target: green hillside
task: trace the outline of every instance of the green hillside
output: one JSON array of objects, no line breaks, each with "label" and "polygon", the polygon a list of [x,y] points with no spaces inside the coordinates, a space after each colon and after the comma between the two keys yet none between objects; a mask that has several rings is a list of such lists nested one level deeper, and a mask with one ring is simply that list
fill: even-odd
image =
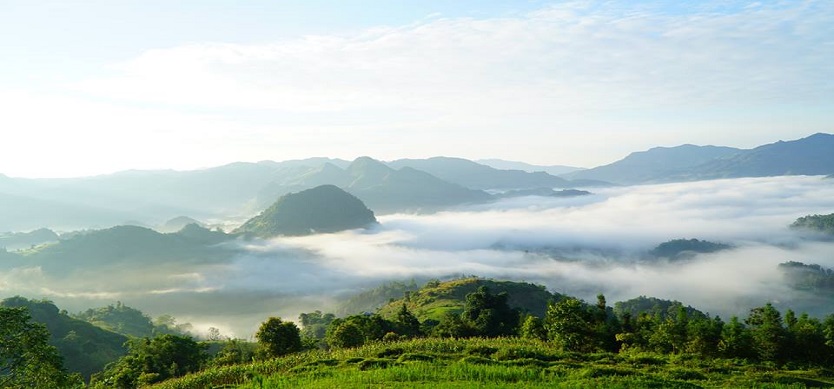
[{"label": "green hillside", "polygon": [[296,236],[314,233],[326,233],[366,227],[377,223],[373,213],[356,197],[333,185],[323,185],[299,192],[285,195],[280,198],[271,206],[255,217],[249,220],[234,232],[265,238],[273,237],[281,235]]},{"label": "green hillside", "polygon": [[562,351],[551,342],[519,338],[473,339],[450,339],[424,338],[390,343],[379,342],[353,349],[313,350],[266,361],[215,368],[151,386],[159,389],[230,388],[534,388],[740,388],[744,387],[779,388],[831,387],[834,382],[828,369],[780,368],[765,364],[755,364],[736,359],[707,359],[689,355],[665,355],[645,352],[631,353],[596,353],[588,354]]},{"label": "green hillside", "polygon": [[13,297],[1,301],[0,306],[7,307],[24,307],[28,308],[33,321],[44,324],[51,335],[49,342],[57,348],[64,361],[64,366],[71,372],[78,372],[87,379],[94,373],[102,370],[106,364],[116,360],[127,352],[123,345],[129,339],[124,336],[102,329],[82,320],[74,319],[58,309],[52,302],[31,300],[21,297]]},{"label": "green hillside", "polygon": [[830,214],[824,215],[810,215],[798,218],[795,222],[790,225],[791,228],[819,232],[830,235],[834,235],[834,213]]},{"label": "green hillside", "polygon": [[408,293],[404,298],[395,300],[390,302],[379,309],[380,315],[384,317],[393,317],[402,306],[404,301],[410,311],[421,321],[428,319],[440,321],[446,313],[459,313],[463,311],[466,295],[477,291],[479,287],[486,286],[492,294],[506,292],[509,296],[508,303],[511,308],[516,308],[523,312],[529,313],[540,317],[544,316],[548,302],[560,299],[561,295],[548,292],[544,286],[526,283],[507,281],[500,281],[477,278],[466,278],[444,282],[434,281],[428,283],[417,291]]},{"label": "green hillside", "polygon": [[26,259],[40,264],[49,269],[78,269],[86,266],[111,265],[122,262],[151,264],[175,261],[180,263],[195,262],[205,262],[225,258],[230,254],[224,249],[215,245],[232,238],[220,231],[211,231],[192,224],[177,233],[163,234],[147,228],[135,226],[118,226],[102,230],[97,230],[76,235],[71,238],[49,245],[28,251],[23,254]]}]

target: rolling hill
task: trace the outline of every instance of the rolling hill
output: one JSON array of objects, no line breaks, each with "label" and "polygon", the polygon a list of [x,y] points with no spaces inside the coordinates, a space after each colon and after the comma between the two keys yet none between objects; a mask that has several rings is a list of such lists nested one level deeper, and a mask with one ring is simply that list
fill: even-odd
[{"label": "rolling hill", "polygon": [[282,235],[293,236],[343,231],[349,229],[364,228],[377,223],[374,213],[365,206],[361,200],[333,185],[323,185],[299,192],[285,195],[280,198],[272,205],[257,216],[249,220],[236,230],[235,233],[266,238]]}]

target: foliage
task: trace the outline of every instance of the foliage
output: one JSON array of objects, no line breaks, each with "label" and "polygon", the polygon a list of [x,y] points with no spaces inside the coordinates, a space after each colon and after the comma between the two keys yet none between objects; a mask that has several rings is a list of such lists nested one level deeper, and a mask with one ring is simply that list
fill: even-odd
[{"label": "foliage", "polygon": [[333,347],[340,348],[349,348],[361,346],[365,343],[365,335],[358,325],[350,321],[341,322],[335,323],[334,322],[332,331],[328,331],[327,338],[328,344]]},{"label": "foliage", "polygon": [[569,297],[549,306],[546,316],[544,325],[548,334],[548,338],[564,350],[569,351],[591,352],[595,350],[593,328],[593,317],[583,302],[577,298]]},{"label": "foliage", "polygon": [[519,319],[519,312],[511,308],[508,304],[508,295],[505,291],[498,294],[491,294],[487,286],[480,286],[476,292],[467,295],[463,312],[461,314],[462,319],[468,323],[475,331],[475,335],[486,337],[493,337],[514,335],[517,330]]},{"label": "foliage", "polygon": [[58,388],[82,385],[81,376],[68,374],[62,364],[62,359],[55,347],[48,344],[49,333],[44,325],[39,323],[33,323],[27,309],[23,307],[16,307],[12,308],[0,307],[0,387],[7,388]]},{"label": "foliage", "polygon": [[394,317],[404,302],[417,319],[423,322],[430,320],[439,322],[449,313],[463,313],[467,295],[476,291],[482,286],[486,286],[491,293],[499,294],[503,292],[507,293],[507,303],[510,308],[517,309],[521,312],[543,317],[550,301],[561,298],[561,295],[549,293],[544,286],[521,282],[500,281],[473,277],[468,277],[441,282],[437,281],[429,282],[417,291],[408,293],[402,298],[390,302],[379,309],[379,314],[387,318]]},{"label": "foliage", "polygon": [[262,348],[266,357],[271,358],[299,351],[302,349],[302,346],[299,328],[292,322],[285,322],[276,317],[270,317],[267,321],[263,322],[255,336]]},{"label": "foliage", "polygon": [[[681,303],[680,302],[661,299],[653,297],[640,296],[629,300],[614,303],[613,313],[619,317],[623,317],[626,313],[635,318],[644,313],[651,315],[660,315],[661,319],[665,319],[670,310],[677,315],[676,309],[671,309]],[[706,317],[705,314],[690,306],[686,306],[687,315],[698,317]]]},{"label": "foliage", "polygon": [[212,366],[225,366],[251,362],[256,354],[257,346],[256,344],[239,339],[228,339],[222,343],[222,346],[208,363]]},{"label": "foliage", "polygon": [[170,378],[182,376],[186,374],[199,371],[208,359],[204,346],[199,344],[189,337],[166,334],[153,338],[133,339],[128,342],[128,354],[110,365],[102,372],[93,376],[92,384],[97,387],[131,388],[163,381]]},{"label": "foliage", "polygon": [[19,296],[3,300],[0,306],[7,307],[19,307],[26,308],[30,314],[33,321],[44,325],[48,331],[49,343],[57,348],[64,361],[64,365],[69,371],[80,373],[85,378],[89,378],[91,374],[102,370],[106,364],[112,362],[125,354],[126,350],[123,344],[128,340],[124,336],[102,329],[84,321],[74,319],[58,309],[52,302],[31,300]]},{"label": "foliage", "polygon": [[521,338],[479,338],[459,339],[419,338],[393,343],[373,342],[358,348],[307,351],[267,361],[211,369],[153,386],[158,389],[183,389],[217,387],[262,388],[330,388],[404,387],[559,388],[613,387],[646,388],[746,387],[778,388],[825,387],[834,384],[830,371],[818,369],[785,369],[732,359],[705,359],[686,354],[670,355],[646,352],[604,353],[589,354],[565,352],[553,343]]},{"label": "foliage", "polygon": [[377,287],[352,296],[340,304],[336,312],[339,316],[346,315],[355,314],[363,312],[373,312],[384,305],[402,297],[407,293],[413,292],[420,289],[415,280],[412,279],[409,283],[397,281],[385,283]]},{"label": "foliage", "polygon": [[834,270],[823,267],[817,264],[807,264],[800,262],[791,261],[779,264],[779,269],[783,274],[790,285],[794,288],[803,290],[820,291],[830,293],[834,292]]},{"label": "foliage", "polygon": [[672,259],[685,259],[690,257],[696,253],[711,253],[732,248],[732,246],[725,244],[696,239],[675,239],[660,244],[648,253],[654,257],[660,257]]},{"label": "foliage", "polygon": [[150,318],[140,311],[117,302],[115,306],[111,305],[95,309],[89,309],[74,316],[75,318],[89,322],[97,326],[123,335],[135,337],[148,337],[153,336],[154,330],[154,326]]},{"label": "foliage", "polygon": [[795,229],[803,229],[831,235],[834,234],[834,213],[830,214],[824,215],[810,215],[801,217],[789,226]]},{"label": "foliage", "polygon": [[356,197],[333,185],[322,185],[314,188],[283,196],[259,215],[247,221],[234,232],[266,238],[282,235],[307,235],[313,233],[335,232],[350,229],[363,228],[377,223],[373,213]]}]

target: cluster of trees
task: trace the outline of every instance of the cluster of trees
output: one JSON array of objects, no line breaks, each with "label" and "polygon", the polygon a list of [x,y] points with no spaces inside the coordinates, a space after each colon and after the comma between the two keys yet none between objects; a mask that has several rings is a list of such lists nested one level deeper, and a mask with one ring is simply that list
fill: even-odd
[{"label": "cluster of trees", "polygon": [[834,292],[834,270],[815,264],[807,264],[800,262],[791,261],[779,264],[779,268],[785,276],[790,285],[795,288],[804,290],[829,292]]},{"label": "cluster of trees", "polygon": [[162,334],[189,335],[193,327],[190,323],[177,323],[175,318],[169,315],[162,315],[153,320],[141,311],[118,302],[116,304],[84,311],[72,316],[76,318],[116,333],[133,337],[151,337]]},{"label": "cluster of trees", "polygon": [[63,359],[54,346],[49,345],[49,333],[43,324],[33,322],[26,307],[0,307],[0,387],[7,388],[56,388],[76,386],[80,386],[82,382],[81,376],[77,374],[70,374],[63,368]]},{"label": "cluster of trees", "polygon": [[[543,317],[523,313],[508,304],[509,295],[505,292],[494,294],[483,286],[465,296],[465,303],[461,313],[448,313],[440,320],[419,320],[404,304],[390,317],[367,313],[338,318],[334,315],[318,311],[300,314],[301,328],[293,322],[274,317],[263,322],[255,335],[257,343],[231,339],[211,342],[198,342],[188,335],[158,334],[154,337],[132,338],[126,343],[127,353],[92,376],[91,385],[97,387],[132,388],[180,376],[212,366],[228,365],[272,358],[313,348],[350,348],[376,341],[393,341],[416,337],[508,337],[517,336],[551,342],[568,352],[653,352],[669,354],[687,353],[708,357],[738,358],[782,365],[787,363],[814,366],[827,366],[834,362],[834,313],[822,320],[788,310],[783,314],[769,303],[751,310],[746,318],[733,317],[727,322],[676,302],[646,298],[639,298],[613,308],[607,306],[604,295],[599,295],[595,304],[589,304],[577,298],[560,296],[549,304]],[[56,349],[48,344],[49,334],[44,326],[32,322],[26,307],[0,307],[0,387],[61,387],[81,385],[81,376],[68,374]]]},{"label": "cluster of trees", "polygon": [[830,214],[826,215],[810,215],[798,218],[795,222],[791,224],[791,228],[805,229],[830,234],[834,234],[834,214]]}]

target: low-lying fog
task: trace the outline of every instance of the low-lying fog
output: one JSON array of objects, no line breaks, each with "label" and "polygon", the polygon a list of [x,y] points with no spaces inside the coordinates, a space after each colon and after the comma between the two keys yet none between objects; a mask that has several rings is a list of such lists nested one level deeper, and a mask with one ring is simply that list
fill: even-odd
[{"label": "low-lying fog", "polygon": [[[602,291],[611,303],[643,295],[677,300],[725,318],[733,314],[744,315],[749,308],[771,301],[820,314],[834,312],[834,302],[821,303],[786,287],[776,265],[791,260],[834,267],[834,244],[805,239],[786,227],[800,215],[834,213],[834,179],[803,177],[752,178],[615,188],[596,190],[594,195],[574,198],[516,198],[428,215],[391,215],[379,217],[381,224],[374,230],[240,243],[245,251],[228,262],[187,268],[175,263],[156,268],[130,267],[83,269],[61,276],[45,274],[37,267],[19,268],[0,274],[0,288],[4,295],[20,294],[32,298],[48,298],[72,312],[121,301],[154,316],[167,313],[202,330],[213,325],[226,335],[249,338],[261,321],[272,315],[295,320],[301,311],[330,310],[335,298],[389,281],[465,275],[528,281],[546,285],[550,290],[590,299]],[[735,245],[734,249],[695,257],[689,261],[670,263],[644,260],[646,252],[660,243],[677,238],[696,238]]]}]

